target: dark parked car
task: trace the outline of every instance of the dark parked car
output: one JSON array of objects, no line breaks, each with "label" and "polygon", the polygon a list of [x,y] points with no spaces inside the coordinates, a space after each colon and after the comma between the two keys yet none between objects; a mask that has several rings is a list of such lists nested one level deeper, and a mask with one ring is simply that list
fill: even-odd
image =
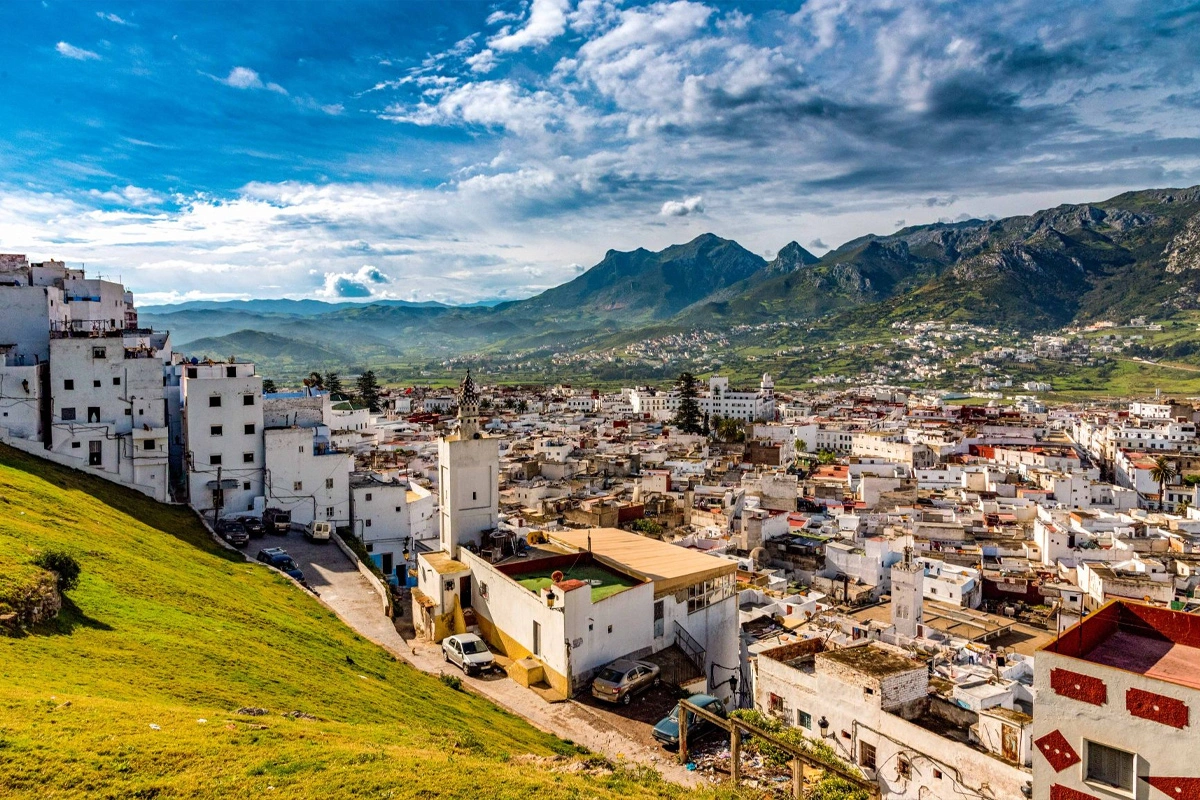
[{"label": "dark parked car", "polygon": [[628,705],[635,696],[657,684],[659,680],[660,667],[650,662],[620,659],[606,666],[592,682],[592,697],[608,702]]},{"label": "dark parked car", "polygon": [[248,535],[252,538],[260,538],[265,534],[265,529],[262,521],[259,517],[249,516],[243,516],[238,519],[245,529]]},{"label": "dark parked car", "polygon": [[242,547],[246,546],[249,540],[249,536],[244,527],[241,523],[235,520],[218,520],[216,527],[217,534],[223,539],[236,547]]},{"label": "dark parked car", "polygon": [[[677,704],[668,716],[656,724],[652,732],[653,737],[668,747],[677,747],[679,743],[679,722],[680,706]],[[718,698],[708,695],[693,695],[687,699],[692,704],[722,717],[726,717],[726,711],[723,702]],[[689,741],[695,736],[705,733],[713,727],[709,721],[700,718],[690,711],[687,715],[687,733]]]},{"label": "dark parked car", "polygon": [[266,548],[259,551],[256,559],[279,569],[303,584],[305,576],[287,552],[281,548]]},{"label": "dark parked car", "polygon": [[273,533],[286,535],[290,529],[291,525],[291,519],[290,512],[276,508],[268,508],[264,511],[263,518],[263,523],[266,531]]}]

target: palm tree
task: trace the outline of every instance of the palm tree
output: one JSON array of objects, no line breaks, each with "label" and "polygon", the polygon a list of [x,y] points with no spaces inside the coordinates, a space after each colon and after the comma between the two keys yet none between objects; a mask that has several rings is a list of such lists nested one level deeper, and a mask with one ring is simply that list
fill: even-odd
[{"label": "palm tree", "polygon": [[1165,501],[1165,485],[1177,475],[1177,471],[1174,465],[1165,458],[1167,457],[1159,455],[1155,460],[1154,465],[1150,471],[1150,477],[1159,485],[1159,509],[1163,510]]}]

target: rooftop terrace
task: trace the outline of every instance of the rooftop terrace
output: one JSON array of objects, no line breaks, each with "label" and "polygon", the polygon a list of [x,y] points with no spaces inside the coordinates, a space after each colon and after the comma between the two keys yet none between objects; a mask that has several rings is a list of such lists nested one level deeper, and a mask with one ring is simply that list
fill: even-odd
[{"label": "rooftop terrace", "polygon": [[580,581],[590,585],[592,603],[598,602],[643,582],[640,578],[622,573],[596,561],[587,552],[581,553],[555,554],[547,553],[540,558],[512,561],[496,567],[532,592],[537,593],[554,583],[552,577],[555,572],[562,572],[562,581]]}]

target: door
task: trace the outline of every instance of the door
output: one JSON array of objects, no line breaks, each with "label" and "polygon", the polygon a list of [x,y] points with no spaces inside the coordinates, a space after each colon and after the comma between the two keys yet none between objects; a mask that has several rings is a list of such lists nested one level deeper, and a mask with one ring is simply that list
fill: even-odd
[{"label": "door", "polygon": [[471,576],[464,576],[459,579],[459,598],[461,608],[466,609],[472,607]]},{"label": "door", "polygon": [[89,460],[88,462],[90,466],[102,466],[102,441],[89,441]]},{"label": "door", "polygon": [[1008,725],[1002,725],[1002,757],[1006,760],[1013,762],[1018,762],[1019,758],[1019,738],[1017,729]]},{"label": "door", "polygon": [[662,638],[665,632],[664,623],[665,623],[664,614],[664,601],[660,599],[654,603],[653,613],[654,615],[654,638]]},{"label": "door", "polygon": [[533,621],[532,625],[533,641],[532,651],[533,655],[541,656],[541,627],[539,622]]}]

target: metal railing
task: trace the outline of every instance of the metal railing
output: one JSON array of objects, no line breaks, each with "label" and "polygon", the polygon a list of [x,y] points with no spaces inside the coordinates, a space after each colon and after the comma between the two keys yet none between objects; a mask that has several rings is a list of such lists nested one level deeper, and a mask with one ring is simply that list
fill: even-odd
[{"label": "metal railing", "polygon": [[706,651],[687,631],[679,622],[675,620],[675,639],[680,648],[699,671],[702,676],[705,672]]}]

